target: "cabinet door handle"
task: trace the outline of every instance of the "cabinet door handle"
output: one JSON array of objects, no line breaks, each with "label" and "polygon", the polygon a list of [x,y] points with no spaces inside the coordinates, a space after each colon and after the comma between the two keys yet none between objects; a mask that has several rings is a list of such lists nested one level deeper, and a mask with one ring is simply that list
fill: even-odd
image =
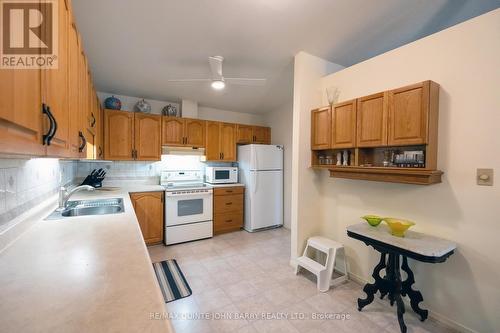
[{"label": "cabinet door handle", "polygon": [[222,154],[222,159],[224,159],[224,153],[220,153]]},{"label": "cabinet door handle", "polygon": [[51,141],[55,134],[57,129],[57,123],[50,110],[50,107],[45,104],[42,104],[42,113],[46,115],[47,115],[48,119],[49,119],[50,127],[47,133],[43,135],[42,140],[43,145],[50,145]]},{"label": "cabinet door handle", "polygon": [[99,146],[98,149],[98,156],[101,157],[102,157],[103,153],[101,146]]},{"label": "cabinet door handle", "polygon": [[48,117],[49,121],[50,127],[47,133],[42,135],[42,144],[45,145],[47,144],[47,139],[50,135],[53,129],[53,122],[51,117],[50,117],[45,104],[43,102],[42,105],[42,114],[46,115]]},{"label": "cabinet door handle", "polygon": [[96,121],[96,119],[93,112],[91,112],[91,121],[90,125],[91,127],[95,127]]},{"label": "cabinet door handle", "polygon": [[82,131],[79,131],[79,136],[82,140],[82,143],[80,147],[79,146],[79,151],[80,153],[83,152],[84,149],[87,143],[87,142],[84,135],[83,135]]},{"label": "cabinet door handle", "polygon": [[233,220],[231,219],[229,220],[224,221],[228,223],[233,222]]},{"label": "cabinet door handle", "polygon": [[48,139],[47,144],[47,145],[51,145],[50,144],[52,140],[56,134],[58,127],[56,119],[53,115],[50,110],[50,106],[47,106],[47,110],[49,114],[53,121],[53,129],[52,133]]},{"label": "cabinet door handle", "polygon": [[232,205],[232,202],[227,202],[226,205]]},{"label": "cabinet door handle", "polygon": [[226,193],[233,193],[233,190],[226,190]]}]

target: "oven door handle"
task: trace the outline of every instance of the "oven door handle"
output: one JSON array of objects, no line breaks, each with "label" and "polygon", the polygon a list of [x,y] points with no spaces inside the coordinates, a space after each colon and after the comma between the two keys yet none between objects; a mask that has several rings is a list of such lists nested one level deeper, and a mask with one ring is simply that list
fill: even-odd
[{"label": "oven door handle", "polygon": [[[198,196],[207,197],[212,196],[212,192],[200,193],[185,193],[177,194],[179,193],[174,194],[169,192],[166,192],[166,196],[171,198],[180,197],[192,196],[193,197]],[[194,197],[193,199],[195,199]]]}]

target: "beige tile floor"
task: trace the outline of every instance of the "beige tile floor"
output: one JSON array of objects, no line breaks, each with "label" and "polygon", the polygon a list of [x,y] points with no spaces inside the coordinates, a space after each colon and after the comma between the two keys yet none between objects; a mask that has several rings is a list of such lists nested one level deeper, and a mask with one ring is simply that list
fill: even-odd
[{"label": "beige tile floor", "polygon": [[[290,234],[288,230],[281,228],[257,233],[237,232],[216,236],[210,239],[166,247],[162,245],[150,247],[149,252],[153,262],[171,258],[176,259],[194,293],[189,297],[166,304],[166,311],[177,318],[172,320],[173,325],[177,332],[188,333],[212,333],[235,332],[284,333],[347,332],[364,333],[375,332],[386,333],[399,331],[395,310],[386,301],[376,300],[361,312],[357,312],[356,299],[364,295],[361,286],[353,282],[347,282],[325,293],[317,292],[314,277],[306,274],[295,275],[289,263],[290,249]],[[405,317],[409,333],[454,332],[429,319],[422,324],[408,308]],[[317,318],[323,314],[337,316],[337,319]],[[204,313],[204,318],[194,318]]]}]

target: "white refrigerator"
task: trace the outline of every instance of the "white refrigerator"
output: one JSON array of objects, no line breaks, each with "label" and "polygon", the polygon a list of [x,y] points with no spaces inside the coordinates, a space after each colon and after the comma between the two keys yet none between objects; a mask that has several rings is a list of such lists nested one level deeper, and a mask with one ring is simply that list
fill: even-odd
[{"label": "white refrigerator", "polygon": [[251,232],[269,228],[278,227],[283,225],[283,147],[275,145],[250,144],[238,147],[238,162],[240,182],[245,184],[246,188],[245,194],[244,223],[244,229]]}]

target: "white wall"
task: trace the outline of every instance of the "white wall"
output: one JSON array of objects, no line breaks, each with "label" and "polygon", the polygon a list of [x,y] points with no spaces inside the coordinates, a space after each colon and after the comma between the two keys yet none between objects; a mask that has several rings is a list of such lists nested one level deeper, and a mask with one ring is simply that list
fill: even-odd
[{"label": "white wall", "polygon": [[260,114],[254,114],[223,110],[218,109],[209,107],[199,106],[198,109],[198,118],[206,120],[222,121],[226,122],[239,123],[251,125],[264,125],[264,116]]},{"label": "white wall", "polygon": [[284,145],[284,227],[290,230],[291,226],[291,180],[292,158],[292,138],[293,116],[293,103],[290,101],[280,107],[265,114],[265,125],[272,128],[272,144],[280,145]]},{"label": "white wall", "polygon": [[[188,117],[195,117],[200,119],[238,123],[253,125],[265,125],[264,115],[260,114],[254,114],[232,111],[224,110],[202,106],[198,106],[196,101],[191,101],[185,100],[183,104],[184,107],[188,106],[188,115],[182,115]],[[106,92],[96,92],[102,104],[107,97],[113,95],[122,101],[122,110],[127,111],[134,111],[135,104],[142,98],[108,93]],[[144,99],[152,105],[152,113],[157,114],[161,114],[161,110],[167,105],[170,104],[177,107],[178,112],[181,107],[179,103],[148,99]]]},{"label": "white wall", "polygon": [[319,190],[319,177],[309,168],[311,159],[310,146],[310,110],[320,104],[323,92],[319,88],[321,78],[326,75],[342,69],[343,67],[303,52],[299,52],[294,58],[294,85],[293,108],[292,170],[291,201],[291,256],[292,261],[302,252],[305,240],[309,237],[319,233],[321,229],[321,218],[322,196]]},{"label": "white wall", "polygon": [[[304,205],[304,215],[315,215],[316,220],[299,219],[299,225],[311,223],[325,235],[346,245],[351,272],[362,279],[369,280],[371,272],[378,259],[375,251],[358,241],[348,238],[345,230],[348,225],[360,222],[359,217],[369,213],[406,218],[417,222],[414,230],[442,237],[457,242],[458,250],[443,264],[423,264],[411,260],[410,264],[416,275],[416,289],[423,291],[424,307],[431,309],[433,315],[451,323],[463,331],[500,332],[500,258],[498,251],[500,204],[500,185],[497,179],[494,187],[476,186],[475,181],[476,168],[494,168],[496,173],[500,172],[500,10],[496,10],[325,77],[317,87],[335,86],[341,90],[341,101],[429,79],[440,84],[438,168],[444,171],[443,184],[425,186],[383,183],[329,178],[326,171],[316,171],[313,177],[307,169],[309,146],[294,141],[294,151],[303,158],[294,177],[305,178],[310,185],[302,187],[298,192],[298,203],[320,196],[319,205]],[[307,119],[311,112],[307,109],[301,109],[301,115]],[[313,106],[326,105],[325,97]],[[301,133],[309,132],[304,128]]]}]

